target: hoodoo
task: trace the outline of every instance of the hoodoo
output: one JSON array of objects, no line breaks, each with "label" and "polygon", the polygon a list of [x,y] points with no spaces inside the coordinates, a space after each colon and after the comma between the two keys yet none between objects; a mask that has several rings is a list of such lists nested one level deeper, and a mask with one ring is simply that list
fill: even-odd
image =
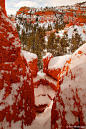
[{"label": "hoodoo", "polygon": [[11,22],[6,16],[5,5],[5,0],[0,0],[0,41],[0,129],[2,128],[7,129],[11,127],[12,128],[17,125],[18,127],[18,129],[23,129],[24,127],[25,126],[30,125],[35,117],[34,102],[34,90],[32,80],[32,75],[27,63],[26,59],[25,59],[23,54],[21,50],[21,46],[20,41],[18,37],[17,31],[13,24]]}]

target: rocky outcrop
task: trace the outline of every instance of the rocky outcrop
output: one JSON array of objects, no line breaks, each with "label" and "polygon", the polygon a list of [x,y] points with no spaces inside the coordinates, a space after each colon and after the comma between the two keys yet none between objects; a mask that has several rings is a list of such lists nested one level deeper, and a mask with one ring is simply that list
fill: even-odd
[{"label": "rocky outcrop", "polygon": [[70,55],[63,55],[65,56],[61,56],[53,57],[50,61],[48,65],[48,70],[47,74],[54,78],[54,79],[58,80],[58,76],[61,70],[66,62],[70,57]]},{"label": "rocky outcrop", "polygon": [[86,62],[86,44],[85,44],[79,48],[76,52],[72,54],[71,58],[66,62],[59,76],[59,80],[57,86],[59,88],[55,97],[53,101],[53,105],[51,115],[51,129],[56,129],[63,128],[61,129],[68,128],[72,128],[76,127],[77,128],[81,128],[81,127],[85,128],[86,124],[86,100],[85,102],[86,96]]},{"label": "rocky outcrop", "polygon": [[5,13],[5,16],[7,16],[5,8],[5,0],[0,0],[0,8],[4,9],[3,10],[4,15]]},{"label": "rocky outcrop", "polygon": [[13,120],[13,123],[19,122],[20,124],[20,129],[23,129],[24,124],[25,126],[31,124],[34,118],[35,118],[34,101],[34,90],[32,80],[32,75],[30,69],[24,56],[22,51],[21,50],[21,46],[16,29],[14,26],[6,16],[5,9],[6,8],[2,8],[5,3],[6,2],[1,0],[0,3],[1,7],[0,5],[0,128],[5,128],[7,127],[4,127],[4,122],[8,122],[8,126],[7,123],[5,126],[11,127],[12,122]]},{"label": "rocky outcrop", "polygon": [[42,83],[44,80],[45,83],[50,85],[56,92],[57,90],[58,89],[56,85],[56,81],[58,81],[58,76],[61,71],[61,70],[66,62],[70,57],[70,55],[61,56],[53,57],[51,53],[47,53],[43,58],[43,72],[47,74],[45,75],[47,75],[45,80],[42,79]]},{"label": "rocky outcrop", "polygon": [[43,58],[43,72],[46,73],[47,73],[48,68],[48,64],[51,58],[53,58],[52,54],[51,53],[47,53]]},{"label": "rocky outcrop", "polygon": [[38,69],[37,62],[38,60],[37,55],[26,51],[22,50],[23,53],[29,67],[31,71],[32,77],[36,77],[37,75]]}]

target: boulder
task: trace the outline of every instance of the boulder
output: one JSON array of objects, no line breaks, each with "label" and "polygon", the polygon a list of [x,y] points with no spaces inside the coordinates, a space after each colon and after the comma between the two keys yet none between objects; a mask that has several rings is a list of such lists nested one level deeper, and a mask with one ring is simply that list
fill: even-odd
[{"label": "boulder", "polygon": [[86,92],[86,44],[82,45],[77,51],[73,53],[71,57],[65,64],[60,74],[59,75],[59,80],[57,84],[58,89],[55,97],[54,97],[52,110],[51,115],[51,129],[57,129],[63,128],[61,129],[68,128],[68,129],[75,128],[81,128],[81,127],[85,128],[86,126]]},{"label": "boulder", "polygon": [[38,60],[37,55],[26,51],[22,50],[23,53],[29,67],[31,71],[33,77],[36,77],[37,75],[38,69],[37,62]]},{"label": "boulder", "polygon": [[53,57],[50,61],[48,65],[48,67],[47,74],[54,78],[54,79],[58,80],[58,76],[61,70],[66,62],[70,57],[70,55],[63,55],[65,56],[61,56]]}]

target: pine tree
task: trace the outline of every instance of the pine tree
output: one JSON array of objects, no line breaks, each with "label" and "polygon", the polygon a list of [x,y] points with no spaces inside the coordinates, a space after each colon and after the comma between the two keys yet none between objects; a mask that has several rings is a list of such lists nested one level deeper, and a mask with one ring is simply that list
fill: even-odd
[{"label": "pine tree", "polygon": [[20,28],[21,27],[17,24],[16,23],[16,27],[18,34],[19,38],[20,36],[20,32],[19,34]]},{"label": "pine tree", "polygon": [[26,32],[28,32],[29,27],[26,21],[26,19],[24,25],[26,29]]},{"label": "pine tree", "polygon": [[57,34],[58,32],[59,27],[58,22],[56,22],[55,27]]},{"label": "pine tree", "polygon": [[48,26],[47,31],[51,31],[52,29],[51,23],[50,26],[48,23]]},{"label": "pine tree", "polygon": [[69,47],[68,38],[68,34],[66,33],[64,33],[63,37],[60,39],[59,44],[60,42],[61,51],[61,55],[63,55],[67,53],[67,47]]},{"label": "pine tree", "polygon": [[74,34],[76,35],[72,35],[71,44],[71,52],[73,52],[80,47],[83,43],[81,37],[82,36],[77,33]]},{"label": "pine tree", "polygon": [[20,38],[21,42],[23,46],[23,50],[27,42],[27,34],[26,36],[25,32],[23,28],[22,31]]},{"label": "pine tree", "polygon": [[53,33],[50,33],[50,36],[48,38],[47,47],[47,51],[52,53],[54,57],[55,56],[57,55],[57,45],[55,33],[51,32]]},{"label": "pine tree", "polygon": [[45,37],[44,39],[45,34],[45,30],[43,28],[39,27],[36,33],[36,36],[40,37],[39,38],[39,42],[41,45],[43,50],[45,47]]},{"label": "pine tree", "polygon": [[43,50],[45,47],[45,41],[44,37],[45,33],[43,29],[40,27],[39,27],[36,33],[35,38],[35,54],[37,54],[38,58],[38,66],[40,70],[40,67],[42,67],[42,60]]},{"label": "pine tree", "polygon": [[34,53],[35,49],[35,35],[33,31],[28,37],[27,42],[27,47],[29,51]]},{"label": "pine tree", "polygon": [[56,47],[55,48],[55,56],[60,56],[61,54],[61,46],[59,42],[60,41],[60,37],[57,37],[55,40]]},{"label": "pine tree", "polygon": [[38,34],[36,34],[35,39],[35,49],[34,53],[38,56],[38,64],[39,70],[42,65],[42,58],[43,48],[41,44],[40,37],[39,38]]},{"label": "pine tree", "polygon": [[[31,34],[28,36],[28,40],[27,40],[27,47],[28,47],[28,49],[30,52],[35,53],[38,56],[38,66],[40,70],[40,66],[42,66],[42,56],[43,56],[43,49],[45,48],[45,39],[44,39],[45,32],[44,29],[43,29],[40,27],[38,29],[36,29],[36,27],[35,28],[33,27],[33,30]],[[37,30],[37,31],[36,31]]]}]

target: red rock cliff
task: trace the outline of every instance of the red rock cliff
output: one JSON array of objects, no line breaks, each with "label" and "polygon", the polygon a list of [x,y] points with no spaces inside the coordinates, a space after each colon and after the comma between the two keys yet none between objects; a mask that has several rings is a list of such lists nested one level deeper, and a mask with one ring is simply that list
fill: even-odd
[{"label": "red rock cliff", "polygon": [[5,127],[4,122],[10,123],[7,125],[8,127],[12,126],[11,124],[12,120],[14,124],[17,122],[21,123],[19,125],[19,129],[23,129],[24,124],[25,126],[31,124],[34,118],[35,118],[34,101],[34,90],[32,82],[32,76],[29,68],[27,63],[21,50],[21,46],[16,29],[10,21],[6,16],[4,5],[5,4],[5,0],[1,0],[0,3],[0,4],[3,8],[4,9],[0,8],[0,129]]},{"label": "red rock cliff", "polygon": [[2,8],[5,15],[6,16],[7,16],[5,8],[5,0],[0,0],[0,5]]}]

